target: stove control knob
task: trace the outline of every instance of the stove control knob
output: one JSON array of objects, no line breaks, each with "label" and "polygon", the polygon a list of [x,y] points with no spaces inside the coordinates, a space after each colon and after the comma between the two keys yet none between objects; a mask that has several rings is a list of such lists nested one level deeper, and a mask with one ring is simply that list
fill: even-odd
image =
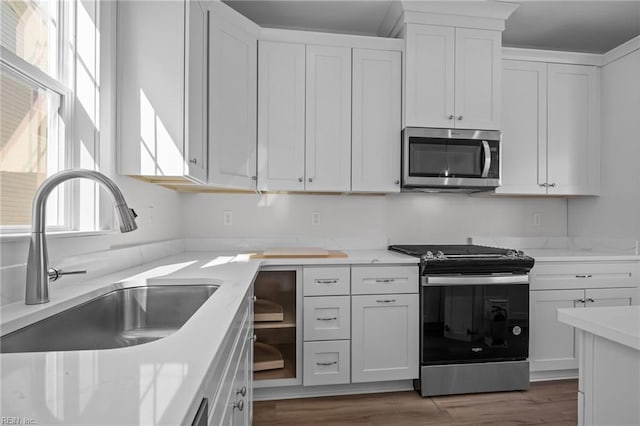
[{"label": "stove control knob", "polygon": [[517,325],[513,327],[512,330],[513,335],[518,336],[520,335],[522,331],[520,326],[517,326]]},{"label": "stove control knob", "polygon": [[526,256],[524,252],[520,250],[517,253],[518,257],[522,259],[524,259]]},{"label": "stove control knob", "polygon": [[439,259],[445,259],[445,256],[443,252],[442,251],[438,251],[436,255],[436,258]]},{"label": "stove control knob", "polygon": [[431,251],[427,251],[425,255],[422,256],[424,260],[430,260],[434,258],[434,256],[432,252]]},{"label": "stove control knob", "polygon": [[517,252],[514,250],[508,250],[506,254],[507,257],[513,259],[515,259],[517,256]]}]

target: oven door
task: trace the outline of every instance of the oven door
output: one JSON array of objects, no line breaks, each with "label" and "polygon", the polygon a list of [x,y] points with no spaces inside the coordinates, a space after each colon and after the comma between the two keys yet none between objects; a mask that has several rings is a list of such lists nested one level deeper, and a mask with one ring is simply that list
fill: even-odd
[{"label": "oven door", "polygon": [[529,326],[529,287],[527,275],[473,276],[425,276],[421,290],[421,365],[431,365],[512,360],[525,360],[528,356]]},{"label": "oven door", "polygon": [[403,145],[403,186],[408,187],[497,187],[500,183],[500,139],[499,132],[481,131],[458,131],[442,129],[428,129],[408,128],[404,130]]}]

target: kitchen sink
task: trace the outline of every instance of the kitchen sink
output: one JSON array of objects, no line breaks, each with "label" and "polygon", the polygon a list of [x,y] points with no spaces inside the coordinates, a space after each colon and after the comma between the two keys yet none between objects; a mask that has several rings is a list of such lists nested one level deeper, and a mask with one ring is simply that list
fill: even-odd
[{"label": "kitchen sink", "polygon": [[18,330],[0,338],[0,353],[88,350],[119,348],[143,344],[166,337],[180,329],[201,306],[217,289],[220,285],[158,285],[118,289]]}]

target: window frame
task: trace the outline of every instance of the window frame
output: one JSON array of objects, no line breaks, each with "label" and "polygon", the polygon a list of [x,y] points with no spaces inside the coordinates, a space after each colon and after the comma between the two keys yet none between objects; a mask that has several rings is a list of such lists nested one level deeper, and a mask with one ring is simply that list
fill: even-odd
[{"label": "window frame", "polygon": [[[60,98],[60,106],[58,112],[58,120],[57,137],[63,151],[59,155],[63,158],[59,170],[70,168],[77,164],[74,154],[75,104],[75,80],[74,59],[76,55],[76,15],[77,1],[58,0],[57,41],[56,78],[20,57],[4,46],[0,45],[0,64],[27,82],[42,89],[56,93]],[[74,216],[74,205],[77,201],[76,191],[67,185],[64,196],[57,206],[61,223],[47,227],[47,231],[58,232],[71,232],[78,231],[77,220]],[[31,224],[24,225],[0,225],[0,235],[12,235],[27,234],[31,232]]]}]

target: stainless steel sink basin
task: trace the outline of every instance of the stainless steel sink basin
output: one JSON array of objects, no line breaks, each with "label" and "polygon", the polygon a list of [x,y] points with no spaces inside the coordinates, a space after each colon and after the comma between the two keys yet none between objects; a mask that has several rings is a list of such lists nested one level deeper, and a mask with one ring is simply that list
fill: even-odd
[{"label": "stainless steel sink basin", "polygon": [[166,337],[181,328],[184,324],[217,289],[218,285],[159,285],[143,287],[135,287],[116,290],[6,335],[0,338],[0,352],[4,353],[108,349],[138,345]]}]

